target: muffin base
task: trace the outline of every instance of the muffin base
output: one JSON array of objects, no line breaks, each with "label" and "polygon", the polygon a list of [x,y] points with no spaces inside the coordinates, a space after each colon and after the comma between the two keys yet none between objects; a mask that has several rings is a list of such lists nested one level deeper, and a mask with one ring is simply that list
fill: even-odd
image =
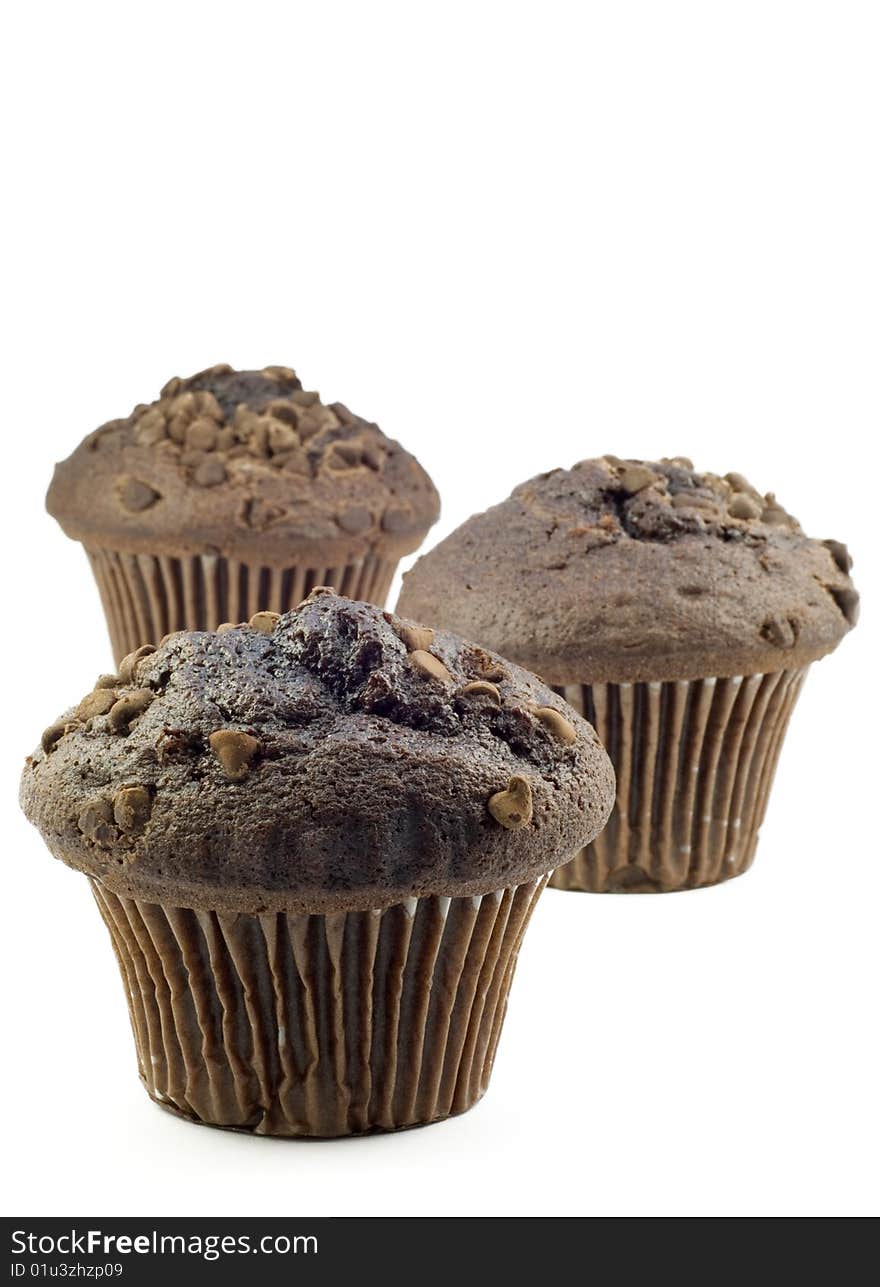
[{"label": "muffin base", "polygon": [[386,560],[370,554],[352,563],[328,567],[304,567],[293,565],[283,568],[254,565],[214,555],[197,555],[181,558],[135,554],[101,548],[86,549],[101,598],[116,663],[144,643],[157,644],[164,635],[180,630],[214,629],[223,622],[247,620],[259,610],[290,612],[317,585],[329,585],[343,595],[384,606],[399,559]]},{"label": "muffin base", "polygon": [[276,1136],[324,1138],[393,1130],[439,1121],[473,1107],[488,1086],[520,943],[546,878],[480,897],[412,899],[384,910],[318,915],[275,913],[255,916],[176,908],[117,896],[93,879],[90,883],[112,940],[126,990],[141,1079],[153,1100],[194,1122]]},{"label": "muffin base", "polygon": [[[388,1127],[382,1126],[350,1131],[342,1135],[328,1135],[312,1134],[295,1136],[298,1140],[318,1142],[325,1140],[348,1138],[359,1138],[380,1134],[391,1134],[409,1131],[416,1131],[428,1126],[440,1123],[461,1115],[477,1105],[483,1097],[483,1091],[475,1099],[464,1108],[429,1120]],[[242,1134],[256,1134],[254,1130],[246,1126],[227,1125],[203,1120],[182,1111],[168,1102],[150,1095],[154,1104],[177,1119],[216,1130]],[[273,1138],[294,1138],[294,1136],[278,1134]],[[261,1134],[269,1135],[268,1131]]]},{"label": "muffin base", "polygon": [[680,682],[568,685],[554,689],[593,724],[614,765],[618,783],[616,803],[603,833],[551,877],[550,886],[569,891],[631,893],[669,892],[713,885],[744,873],[752,863],[785,731],[808,667],[766,674]]}]

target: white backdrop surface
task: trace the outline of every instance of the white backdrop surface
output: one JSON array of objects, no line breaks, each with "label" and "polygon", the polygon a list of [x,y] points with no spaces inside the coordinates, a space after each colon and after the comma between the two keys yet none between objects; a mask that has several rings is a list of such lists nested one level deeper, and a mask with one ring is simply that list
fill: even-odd
[{"label": "white backdrop surface", "polygon": [[[4,257],[5,585],[3,764],[4,904],[3,1212],[20,1215],[876,1215],[878,1126],[876,749],[878,392],[880,17],[871,3],[375,4],[103,3],[21,5],[4,19]],[[428,545],[533,473],[607,451],[626,456],[691,455],[699,468],[742,471],[796,514],[811,534],[848,541],[866,606],[857,632],[813,670],[793,719],[753,871],[719,889],[653,898],[545,894],[527,935],[489,1095],[470,1115],[422,1131],[338,1143],[290,1144],[195,1128],[154,1108],[139,1085],[121,983],[85,880],[53,862],[16,807],[17,774],[43,728],[110,665],[108,639],[84,557],[41,509],[52,466],[92,427],[153,397],[167,378],[218,362],[295,365],[306,384],[374,419],[417,454],[440,487],[445,512]]]}]

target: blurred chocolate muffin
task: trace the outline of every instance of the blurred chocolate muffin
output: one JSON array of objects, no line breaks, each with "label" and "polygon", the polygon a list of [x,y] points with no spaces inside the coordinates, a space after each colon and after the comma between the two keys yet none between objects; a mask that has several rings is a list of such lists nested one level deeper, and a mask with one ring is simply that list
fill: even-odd
[{"label": "blurred chocolate muffin", "polygon": [[90,434],[69,458],[56,466],[46,505],[68,535],[84,544],[98,583],[117,661],[131,650],[176,629],[211,629],[227,619],[246,619],[259,610],[287,611],[316,584],[330,583],[355,596],[383,604],[399,558],[417,548],[439,513],[439,498],[428,476],[411,454],[340,403],[323,405],[317,393],[305,391],[294,372],[281,366],[242,372],[221,365],[186,379],[171,379],[156,402],[139,406],[125,419],[112,421]]},{"label": "blurred chocolate muffin", "polygon": [[552,882],[566,889],[654,891],[707,885],[740,873],[751,863],[785,727],[808,665],[833,649],[856,622],[858,598],[849,575],[851,560],[841,542],[810,540],[772,494],[761,495],[742,475],[700,473],[683,457],[646,462],[607,456],[543,475],[517,487],[507,501],[471,518],[419,561],[405,577],[398,610],[454,629],[538,672],[594,723],[616,767],[619,799],[607,829]]},{"label": "blurred chocolate muffin", "polygon": [[425,1123],[468,1109],[486,1090],[521,936],[549,873],[597,834],[612,807],[612,768],[591,726],[534,676],[460,639],[318,588],[296,611],[282,617],[262,611],[249,623],[215,632],[176,633],[156,649],[142,647],[48,729],[22,778],[22,806],[54,855],[88,876],[123,969],[143,1081],[152,1098],[194,1120],[272,1134],[336,1135]]}]

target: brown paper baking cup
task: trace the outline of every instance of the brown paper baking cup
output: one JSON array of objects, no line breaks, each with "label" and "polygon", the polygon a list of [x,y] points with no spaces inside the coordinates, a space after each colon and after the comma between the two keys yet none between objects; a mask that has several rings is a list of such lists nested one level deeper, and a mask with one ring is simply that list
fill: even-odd
[{"label": "brown paper baking cup", "polygon": [[329,585],[348,597],[384,605],[398,562],[369,555],[360,561],[329,567],[301,567],[271,568],[208,555],[181,558],[133,554],[92,547],[87,552],[101,596],[116,662],[146,642],[156,644],[164,635],[179,630],[215,629],[221,622],[247,620],[259,610],[285,612],[295,608],[314,586]]},{"label": "brown paper baking cup", "polygon": [[331,1137],[427,1124],[467,1110],[481,1098],[488,1085],[520,943],[536,901],[546,883],[544,878],[482,897],[425,897],[377,911],[315,915],[275,913],[258,916],[183,909],[119,897],[92,880],[92,889],[112,940],[126,989],[141,1078],[153,1100],[193,1121],[269,1135]]},{"label": "brown paper baking cup", "polygon": [[741,874],[751,865],[784,734],[807,668],[747,676],[682,682],[569,685],[555,689],[593,724],[615,767],[618,799],[604,831],[568,864],[556,871],[550,883],[554,888],[592,892],[665,892],[711,885]]}]

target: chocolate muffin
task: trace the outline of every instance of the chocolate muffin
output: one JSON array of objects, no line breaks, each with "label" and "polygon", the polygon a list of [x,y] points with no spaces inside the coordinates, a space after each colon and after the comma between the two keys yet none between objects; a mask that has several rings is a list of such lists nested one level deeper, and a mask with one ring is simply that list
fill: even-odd
[{"label": "chocolate muffin", "polygon": [[751,864],[783,735],[809,664],[832,650],[856,622],[858,598],[849,575],[851,561],[844,544],[809,539],[772,494],[762,495],[740,474],[698,473],[684,457],[645,462],[606,456],[537,477],[517,487],[506,501],[470,519],[414,565],[404,579],[398,609],[463,633],[540,674],[596,727],[616,767],[618,800],[606,830],[552,880],[558,888],[598,891],[666,891],[708,885],[740,874]]},{"label": "chocolate muffin", "polygon": [[173,378],[162,390],[159,399],[97,429],[55,471],[46,506],[68,535],[84,544],[100,590],[116,660],[173,630],[214,628],[227,619],[248,618],[258,610],[289,611],[315,584],[332,583],[345,593],[383,605],[400,556],[416,549],[439,514],[439,498],[429,477],[410,453],[340,403],[322,404],[317,393],[305,391],[295,373],[284,366],[244,372],[220,365],[186,379]]},{"label": "chocolate muffin", "polygon": [[43,733],[41,748],[26,761],[21,805],[56,857],[88,876],[122,970],[142,1079],[151,1098],[191,1120],[266,1134],[331,1136],[423,1124],[469,1109],[487,1087],[522,934],[549,873],[598,832],[612,807],[613,771],[592,727],[534,676],[471,644],[318,588],[297,610],[280,617],[267,612],[219,632],[177,632],[156,649],[143,646]]}]

